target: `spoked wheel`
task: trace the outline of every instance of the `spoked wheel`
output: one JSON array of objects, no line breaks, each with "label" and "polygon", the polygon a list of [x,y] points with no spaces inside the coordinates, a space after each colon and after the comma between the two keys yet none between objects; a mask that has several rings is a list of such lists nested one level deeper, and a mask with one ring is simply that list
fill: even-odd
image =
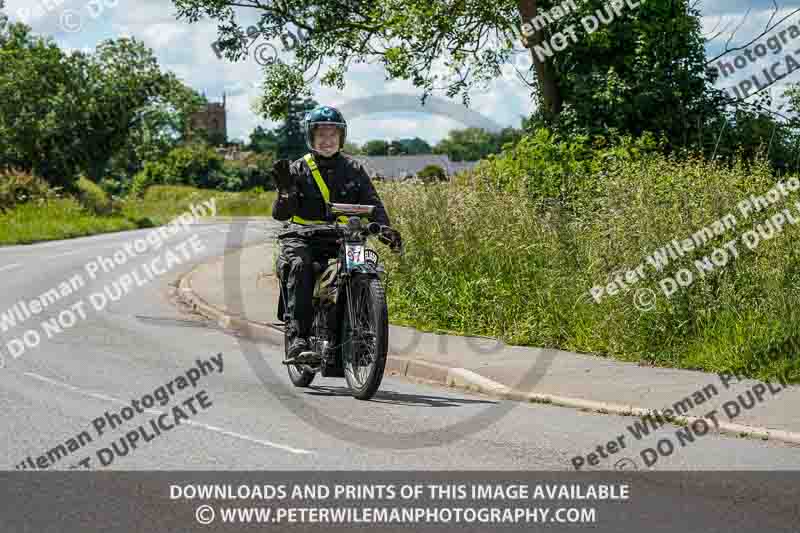
[{"label": "spoked wheel", "polygon": [[372,398],[377,391],[383,378],[388,348],[388,311],[383,287],[378,279],[361,276],[356,276],[351,283],[348,292],[347,308],[342,321],[342,355],[345,377],[353,396],[358,399],[365,400]]},{"label": "spoked wheel", "polygon": [[[297,387],[309,387],[313,381],[316,374],[308,365],[287,365],[287,369],[291,382]],[[285,356],[288,357],[289,340],[287,330],[284,331],[285,336],[284,340],[285,350]]]}]

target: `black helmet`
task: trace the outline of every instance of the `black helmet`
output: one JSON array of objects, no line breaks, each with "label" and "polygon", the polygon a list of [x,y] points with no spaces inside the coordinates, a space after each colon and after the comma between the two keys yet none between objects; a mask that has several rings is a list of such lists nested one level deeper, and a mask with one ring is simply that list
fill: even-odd
[{"label": "black helmet", "polygon": [[328,124],[338,127],[342,133],[340,142],[339,151],[343,148],[345,144],[347,135],[347,124],[342,115],[337,109],[329,106],[318,106],[306,114],[304,122],[305,137],[307,146],[313,153],[317,153],[313,145],[313,131],[316,126]]}]

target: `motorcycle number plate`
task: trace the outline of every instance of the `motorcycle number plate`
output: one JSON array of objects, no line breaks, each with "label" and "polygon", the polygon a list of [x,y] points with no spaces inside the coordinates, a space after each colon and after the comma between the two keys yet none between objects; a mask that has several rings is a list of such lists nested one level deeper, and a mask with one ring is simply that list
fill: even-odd
[{"label": "motorcycle number plate", "polygon": [[365,246],[361,244],[346,244],[346,251],[347,267],[348,269],[354,266],[361,265],[365,263],[365,259],[364,254],[365,250]]}]

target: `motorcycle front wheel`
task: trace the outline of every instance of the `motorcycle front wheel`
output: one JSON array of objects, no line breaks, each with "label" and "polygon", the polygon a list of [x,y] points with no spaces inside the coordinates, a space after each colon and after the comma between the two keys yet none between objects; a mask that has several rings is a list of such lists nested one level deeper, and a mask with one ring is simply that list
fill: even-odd
[{"label": "motorcycle front wheel", "polygon": [[388,310],[383,287],[379,279],[365,276],[356,276],[351,281],[348,293],[348,300],[341,327],[342,359],[345,377],[352,394],[356,399],[365,400],[371,399],[377,391],[381,383],[385,368],[388,349]]}]

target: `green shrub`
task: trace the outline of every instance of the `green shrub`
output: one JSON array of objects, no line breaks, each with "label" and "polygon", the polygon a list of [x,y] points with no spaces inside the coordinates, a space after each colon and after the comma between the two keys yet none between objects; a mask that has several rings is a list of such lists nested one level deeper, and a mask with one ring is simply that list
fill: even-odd
[{"label": "green shrub", "polygon": [[105,191],[101,187],[85,177],[81,176],[76,184],[79,191],[78,195],[78,199],[81,204],[92,212],[99,215],[107,215],[112,213],[113,207],[111,199]]},{"label": "green shrub", "polygon": [[585,187],[592,187],[598,177],[608,170],[609,166],[618,160],[636,160],[658,152],[661,146],[649,133],[635,139],[628,136],[596,136],[592,139],[587,136],[578,136],[566,139],[542,127],[532,134],[524,137],[509,150],[498,155],[492,155],[478,164],[472,172],[462,174],[455,179],[460,184],[485,190],[503,191],[515,194],[523,194],[531,199],[556,198],[567,201]]},{"label": "green shrub", "polygon": [[18,171],[7,171],[5,172],[0,172],[0,211],[5,211],[11,209],[20,204],[31,202],[41,203],[60,197],[58,188],[51,188],[49,184],[44,180],[29,173]]},{"label": "green shrub", "polygon": [[140,197],[144,196],[149,187],[159,183],[164,183],[164,179],[166,172],[164,165],[158,162],[151,162],[149,161],[144,163],[144,168],[133,177],[130,192],[135,197]]},{"label": "green shrub", "polygon": [[131,192],[136,196],[141,197],[149,186],[156,185],[184,185],[203,188],[218,188],[229,176],[223,172],[223,158],[211,148],[203,144],[190,144],[175,148],[169,152],[163,161],[151,161],[145,162],[141,171],[134,176],[131,188]]},{"label": "green shrub", "polygon": [[132,184],[132,179],[125,176],[117,175],[119,176],[106,176],[97,184],[113,199],[121,199],[129,194]]},{"label": "green shrub", "polygon": [[430,164],[423,168],[421,171],[417,173],[417,177],[427,182],[432,181],[437,181],[446,180],[447,176],[443,168],[439,166],[434,164]]}]

